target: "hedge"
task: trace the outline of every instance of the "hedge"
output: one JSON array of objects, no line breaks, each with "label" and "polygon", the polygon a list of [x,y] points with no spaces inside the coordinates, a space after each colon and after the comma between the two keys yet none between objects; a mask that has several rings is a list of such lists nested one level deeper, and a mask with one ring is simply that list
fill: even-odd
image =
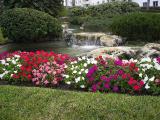
[{"label": "hedge", "polygon": [[55,17],[56,15],[56,17],[60,15],[60,14],[63,9],[63,0],[4,0],[4,9],[20,8],[30,8],[45,12]]},{"label": "hedge", "polygon": [[117,14],[115,15],[120,14],[121,14],[133,12],[136,12],[140,10],[140,8],[138,4],[133,2],[122,2],[118,1],[120,2],[112,2],[99,5],[94,6],[90,6],[87,8],[77,7],[73,7],[75,8],[70,9],[70,16],[87,16],[85,15],[94,16],[100,16],[98,15],[102,16],[111,15],[111,16]]},{"label": "hedge", "polygon": [[126,37],[131,40],[138,40],[151,41],[155,41],[160,40],[160,14],[152,13],[133,13],[131,14],[126,15],[122,16],[118,16],[120,17],[114,19],[110,27],[112,32],[115,34],[119,35],[123,37]]},{"label": "hedge", "polygon": [[62,29],[60,23],[56,20],[58,19],[54,18],[48,14],[43,12],[32,9],[26,8],[16,8],[14,9],[5,11],[0,17],[0,24],[3,29],[3,31],[4,35],[8,37],[9,39],[14,41],[15,42],[32,42],[39,41],[52,40],[55,38],[60,37]]}]

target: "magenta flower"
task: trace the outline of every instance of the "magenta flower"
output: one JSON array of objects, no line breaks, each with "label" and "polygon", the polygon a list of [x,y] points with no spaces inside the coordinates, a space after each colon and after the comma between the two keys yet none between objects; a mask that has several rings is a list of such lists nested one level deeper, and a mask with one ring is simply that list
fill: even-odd
[{"label": "magenta flower", "polygon": [[113,89],[114,92],[118,92],[119,90],[118,86],[114,86]]},{"label": "magenta flower", "polygon": [[159,64],[160,64],[160,57],[159,57],[156,59]]},{"label": "magenta flower", "polygon": [[123,64],[122,60],[118,59],[116,59],[114,63],[115,65],[122,66]]},{"label": "magenta flower", "polygon": [[97,85],[95,83],[92,87],[92,92],[96,92],[97,90]]},{"label": "magenta flower", "polygon": [[110,85],[107,83],[103,86],[107,89],[110,89]]}]

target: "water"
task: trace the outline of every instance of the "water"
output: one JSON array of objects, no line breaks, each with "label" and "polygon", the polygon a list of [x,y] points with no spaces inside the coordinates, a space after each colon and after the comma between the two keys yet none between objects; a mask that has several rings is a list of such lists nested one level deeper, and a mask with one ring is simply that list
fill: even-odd
[{"label": "water", "polygon": [[54,51],[56,53],[63,53],[68,54],[72,56],[74,56],[79,55],[84,53],[89,52],[97,48],[96,46],[76,46],[68,47],[64,41],[56,41],[52,42],[38,43],[31,43],[33,44],[28,43],[18,44],[12,43],[14,44],[9,44],[2,46],[0,46],[0,53],[7,51],[7,52],[11,52],[19,50],[22,51],[34,51],[39,50],[50,51]]}]

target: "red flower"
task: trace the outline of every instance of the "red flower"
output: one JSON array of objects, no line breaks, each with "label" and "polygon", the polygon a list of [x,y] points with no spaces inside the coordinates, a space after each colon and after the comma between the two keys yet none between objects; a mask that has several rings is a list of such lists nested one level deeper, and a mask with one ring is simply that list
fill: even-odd
[{"label": "red flower", "polygon": [[135,80],[129,80],[128,83],[130,86],[133,85],[134,85],[138,82]]},{"label": "red flower", "polygon": [[123,74],[122,77],[122,79],[126,79],[127,78],[127,74]]},{"label": "red flower", "polygon": [[133,87],[135,91],[139,91],[140,90],[140,86],[136,85]]},{"label": "red flower", "polygon": [[143,86],[145,84],[143,83],[145,82],[141,81],[139,82],[140,86]]}]

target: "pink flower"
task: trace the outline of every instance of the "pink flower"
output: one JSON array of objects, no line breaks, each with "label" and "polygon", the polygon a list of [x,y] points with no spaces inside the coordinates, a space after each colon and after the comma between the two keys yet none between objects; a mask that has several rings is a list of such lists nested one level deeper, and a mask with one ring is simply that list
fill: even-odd
[{"label": "pink flower", "polygon": [[44,83],[45,85],[49,84],[48,80],[45,80]]}]

